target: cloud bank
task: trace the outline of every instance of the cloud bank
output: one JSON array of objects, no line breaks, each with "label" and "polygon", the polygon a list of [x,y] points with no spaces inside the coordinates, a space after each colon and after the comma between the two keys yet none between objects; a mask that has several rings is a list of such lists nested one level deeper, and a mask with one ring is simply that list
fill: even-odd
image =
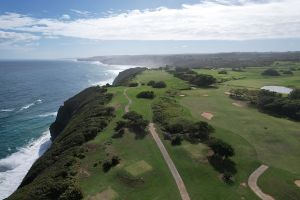
[{"label": "cloud bank", "polygon": [[25,41],[46,37],[68,37],[98,40],[240,40],[286,38],[300,38],[300,0],[235,0],[231,1],[221,0],[212,0],[192,5],[184,5],[180,8],[176,9],[165,8],[163,7],[152,10],[132,10],[118,14],[114,14],[104,17],[94,17],[86,18],[87,10],[81,13],[77,10],[71,10],[79,14],[85,15],[85,17],[74,19],[70,17],[66,21],[66,17],[57,19],[51,18],[34,18],[34,17],[17,13],[6,13],[0,16],[0,42],[7,39],[13,40],[15,35],[16,41],[24,40]]}]

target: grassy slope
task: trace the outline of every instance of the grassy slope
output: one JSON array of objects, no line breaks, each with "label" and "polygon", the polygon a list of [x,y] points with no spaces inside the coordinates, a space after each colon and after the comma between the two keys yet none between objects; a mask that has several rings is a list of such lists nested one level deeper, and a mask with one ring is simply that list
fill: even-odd
[{"label": "grassy slope", "polygon": [[[80,178],[80,186],[83,188],[85,196],[94,195],[110,187],[119,194],[120,199],[141,199],[141,197],[144,199],[180,199],[175,183],[168,169],[161,156],[159,151],[151,137],[148,134],[143,140],[135,140],[133,133],[125,133],[123,138],[113,139],[111,137],[114,131],[113,130],[115,123],[111,123],[107,129],[92,142],[98,148],[94,151],[88,152],[87,157],[82,162],[81,167],[85,168],[90,174],[90,176]],[[117,177],[118,173],[125,174],[124,168],[139,160],[145,160],[148,164],[152,166],[152,170],[141,175],[144,181],[143,184],[132,185],[123,182]],[[105,157],[103,150],[104,146],[121,157],[121,164],[107,173],[103,173],[101,166],[93,167],[94,162],[101,160]],[[115,106],[116,105],[121,104],[117,111],[117,116],[115,122],[120,119],[124,112],[124,106],[128,103],[123,94],[124,87],[117,87],[115,88],[110,88],[109,91],[115,94],[115,95],[111,104]],[[111,145],[104,145],[104,143],[111,143]],[[128,92],[130,97],[133,98],[132,94]],[[129,91],[134,90],[132,87]]]},{"label": "grassy slope", "polygon": [[[293,185],[294,179],[299,179],[300,147],[299,134],[300,124],[285,119],[275,118],[259,112],[253,108],[232,106],[233,101],[223,93],[233,87],[250,85],[257,88],[267,84],[273,84],[289,86],[299,86],[299,70],[293,77],[286,76],[278,78],[264,78],[260,76],[261,69],[247,69],[247,72],[240,72],[230,73],[224,76],[247,77],[240,80],[234,80],[223,83],[218,89],[200,89],[179,91],[186,97],[175,97],[187,109],[181,114],[187,117],[192,117],[196,120],[204,120],[201,116],[202,111],[210,111],[215,115],[211,123],[216,129],[215,135],[233,145],[237,153],[233,158],[237,164],[238,172],[235,177],[236,183],[230,186],[223,183],[220,179],[218,174],[208,163],[204,162],[205,152],[203,145],[194,145],[184,142],[182,146],[172,147],[168,141],[163,141],[186,185],[192,199],[242,199],[258,199],[248,187],[241,186],[240,184],[246,182],[248,177],[262,162],[272,166],[259,180],[259,184],[264,190],[278,199],[286,199],[290,193],[296,198],[300,198],[299,189]],[[104,132],[91,142],[98,148],[94,151],[89,151],[86,158],[82,162],[81,167],[90,173],[90,177],[80,177],[80,184],[84,191],[86,197],[103,191],[109,187],[113,188],[123,199],[173,199],[180,199],[179,194],[173,179],[156,146],[151,137],[147,136],[141,140],[135,140],[133,133],[126,133],[123,138],[111,139],[115,122],[121,118],[127,101],[123,95],[124,87],[115,87],[108,90],[115,94],[111,105],[119,105],[116,120]],[[182,89],[187,87],[186,83],[163,71],[152,71],[148,70],[137,76],[135,80],[145,84],[151,80],[159,81],[164,80],[169,88],[161,89],[154,89],[146,85],[128,89],[128,94],[133,101],[130,109],[142,114],[151,121],[152,116],[151,105],[153,101],[170,89]],[[123,183],[117,177],[117,173],[125,173],[124,168],[139,160],[144,160],[153,167],[153,170],[142,175],[146,183],[132,187]],[[95,162],[105,158],[104,147],[111,152],[115,152],[122,158],[121,165],[104,174],[100,166],[92,167]],[[139,99],[135,97],[137,93],[146,90],[153,90],[157,96],[154,100]],[[199,70],[203,73],[211,73],[218,76],[216,72],[208,70]],[[193,151],[200,154],[201,159],[194,156]],[[210,95],[205,98],[204,94]]]},{"label": "grassy slope", "polygon": [[[218,89],[198,89],[185,92],[187,96],[181,99],[182,104],[189,108],[195,117],[201,119],[201,113],[205,111],[211,112],[215,115],[213,119],[210,123],[217,128],[216,135],[232,144],[238,152],[234,159],[238,165],[239,172],[238,177],[245,179],[246,175],[254,171],[257,162],[266,164],[272,167],[260,179],[259,184],[265,191],[271,194],[278,199],[292,199],[291,196],[295,199],[300,199],[300,191],[293,183],[295,179],[299,179],[300,171],[300,132],[299,134],[300,126],[299,122],[293,122],[289,120],[277,118],[261,113],[254,108],[246,107],[238,107],[231,105],[234,101],[227,97],[224,92],[229,90],[233,86],[251,86],[259,88],[265,85],[281,85],[295,87],[300,87],[300,72],[298,71],[292,76],[288,76],[265,78],[260,75],[263,68],[258,69],[247,69],[247,72],[241,72],[246,78],[242,80],[235,80],[223,83]],[[201,73],[215,73],[208,70],[196,70]],[[204,97],[203,94],[208,94],[208,97]],[[243,146],[240,141],[243,141]]]}]

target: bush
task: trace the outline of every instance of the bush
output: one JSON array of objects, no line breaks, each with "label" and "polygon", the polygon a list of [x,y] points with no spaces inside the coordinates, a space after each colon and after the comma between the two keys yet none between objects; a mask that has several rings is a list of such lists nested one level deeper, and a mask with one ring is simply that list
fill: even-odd
[{"label": "bush", "polygon": [[227,158],[235,155],[234,150],[231,145],[230,145],[222,140],[221,139],[211,138],[209,142],[209,146],[213,151],[216,156],[219,156],[223,158]]},{"label": "bush", "polygon": [[292,99],[300,99],[300,89],[295,89],[289,94],[289,98]]},{"label": "bush", "polygon": [[131,84],[130,82],[128,86],[131,87],[137,87],[138,85],[139,84],[135,82],[131,82]]},{"label": "bush", "polygon": [[153,86],[155,83],[156,82],[152,80],[148,82],[147,85],[149,86]]},{"label": "bush", "polygon": [[134,111],[131,111],[123,115],[123,118],[127,120],[126,125],[129,128],[141,130],[145,130],[145,129],[148,125],[148,120],[144,120],[142,115],[139,114]]},{"label": "bush", "polygon": [[222,70],[217,73],[219,74],[227,74],[229,73],[225,70]]},{"label": "bush", "polygon": [[209,86],[215,83],[216,83],[216,79],[213,76],[205,74],[199,74],[195,76],[191,81],[191,83],[198,86],[205,87]]},{"label": "bush", "polygon": [[293,72],[289,70],[285,70],[281,73],[288,75],[293,75]]},{"label": "bush", "polygon": [[173,146],[180,145],[181,145],[182,139],[180,136],[181,135],[176,135],[175,137],[171,139],[171,143]]},{"label": "bush", "polygon": [[155,82],[154,85],[151,86],[154,88],[166,88],[166,86],[167,86],[165,82],[161,81],[157,82]]},{"label": "bush", "polygon": [[280,76],[279,72],[277,70],[273,69],[268,69],[264,71],[263,70],[262,75],[267,76]]},{"label": "bush", "polygon": [[136,97],[139,98],[153,99],[155,96],[153,91],[143,91],[139,93],[139,95],[138,93]]}]

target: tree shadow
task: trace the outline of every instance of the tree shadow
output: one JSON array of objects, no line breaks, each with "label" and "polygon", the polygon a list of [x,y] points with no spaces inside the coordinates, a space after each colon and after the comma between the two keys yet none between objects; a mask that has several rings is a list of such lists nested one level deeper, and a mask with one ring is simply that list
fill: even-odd
[{"label": "tree shadow", "polygon": [[236,174],[237,172],[236,166],[235,162],[234,162],[228,158],[223,159],[222,157],[214,155],[210,156],[208,158],[209,163],[212,165],[215,170],[221,173],[228,173]]}]

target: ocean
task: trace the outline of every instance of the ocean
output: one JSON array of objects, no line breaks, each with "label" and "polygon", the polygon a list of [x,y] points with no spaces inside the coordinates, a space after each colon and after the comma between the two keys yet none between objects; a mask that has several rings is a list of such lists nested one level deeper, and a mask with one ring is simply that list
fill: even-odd
[{"label": "ocean", "polygon": [[35,160],[45,152],[51,143],[50,139],[49,126],[55,119],[59,106],[63,105],[64,101],[86,88],[93,85],[102,85],[107,83],[111,83],[119,72],[130,66],[112,66],[106,65],[96,62],[80,62],[69,60],[56,60],[54,61],[0,61],[0,199],[7,197],[17,188]]}]

